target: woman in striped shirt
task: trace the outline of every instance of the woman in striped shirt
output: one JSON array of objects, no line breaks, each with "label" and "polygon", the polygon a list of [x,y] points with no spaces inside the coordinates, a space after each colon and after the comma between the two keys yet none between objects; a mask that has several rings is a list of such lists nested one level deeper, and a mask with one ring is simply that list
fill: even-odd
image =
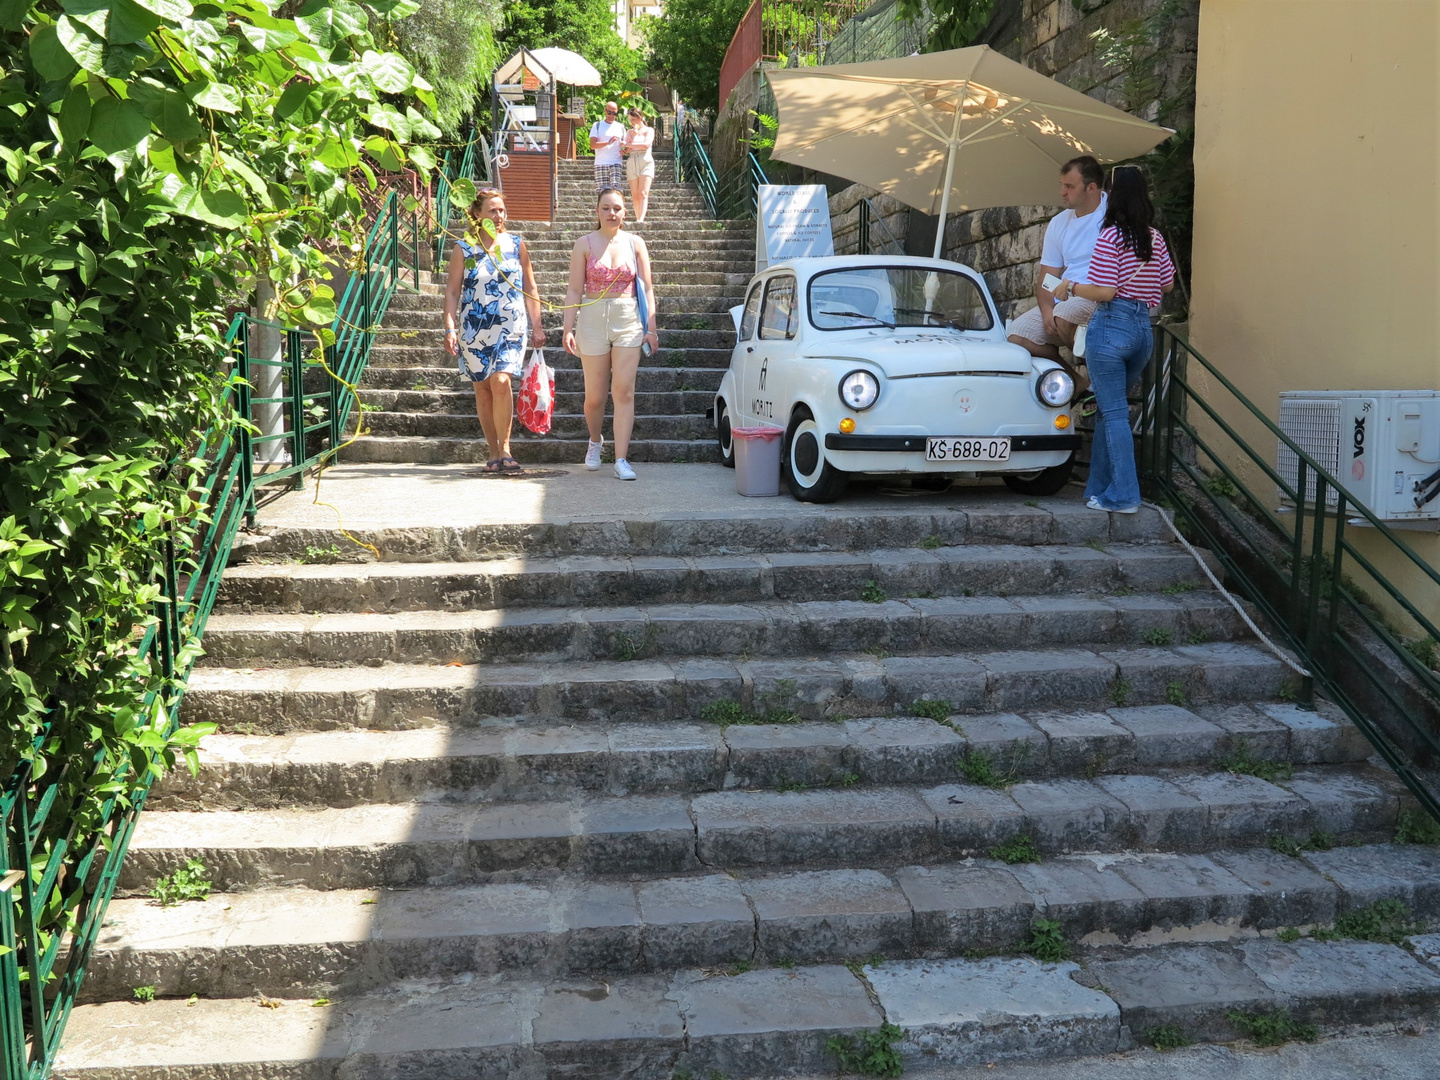
[{"label": "woman in striped shirt", "polygon": [[1122,165],[1112,171],[1106,216],[1090,264],[1088,284],[1063,280],[1054,294],[1058,302],[1073,294],[1100,303],[1088,327],[1086,361],[1099,411],[1086,490],[1087,504],[1091,509],[1130,514],[1139,510],[1140,495],[1126,393],[1128,385],[1138,378],[1153,349],[1149,310],[1174,288],[1175,270],[1163,237],[1153,226],[1154,210],[1140,168]]}]

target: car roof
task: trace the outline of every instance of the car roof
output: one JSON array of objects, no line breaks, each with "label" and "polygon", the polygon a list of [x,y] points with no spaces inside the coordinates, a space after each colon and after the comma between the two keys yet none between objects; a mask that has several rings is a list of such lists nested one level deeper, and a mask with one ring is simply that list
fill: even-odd
[{"label": "car roof", "polygon": [[757,272],[756,276],[780,269],[789,269],[801,277],[808,277],[821,272],[845,268],[896,267],[909,267],[957,272],[979,279],[979,273],[967,265],[949,260],[915,256],[887,255],[854,255],[797,258],[771,264]]}]

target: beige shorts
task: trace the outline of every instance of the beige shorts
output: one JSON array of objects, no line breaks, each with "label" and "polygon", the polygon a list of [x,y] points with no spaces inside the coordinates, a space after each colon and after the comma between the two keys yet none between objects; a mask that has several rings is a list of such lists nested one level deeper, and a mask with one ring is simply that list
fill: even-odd
[{"label": "beige shorts", "polygon": [[644,340],[644,329],[640,323],[636,299],[631,296],[597,300],[584,299],[578,311],[575,326],[576,341],[581,355],[602,356],[614,347],[639,348]]},{"label": "beige shorts", "polygon": [[[1009,322],[1006,329],[1007,336],[1018,336],[1039,344],[1057,345],[1065,344],[1059,337],[1046,334],[1040,309],[1036,305]],[[1055,304],[1053,310],[1055,316],[1077,326],[1087,324],[1097,307],[1097,303],[1076,296]]]},{"label": "beige shorts", "polygon": [[632,154],[626,159],[626,175],[628,180],[633,180],[642,177],[649,177],[653,178],[656,174],[655,160],[651,154],[638,155]]}]

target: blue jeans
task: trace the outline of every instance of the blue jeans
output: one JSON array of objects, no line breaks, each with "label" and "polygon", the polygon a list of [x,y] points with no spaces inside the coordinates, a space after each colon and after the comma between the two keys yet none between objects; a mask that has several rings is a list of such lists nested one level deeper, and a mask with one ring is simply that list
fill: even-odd
[{"label": "blue jeans", "polygon": [[1085,357],[1099,413],[1093,444],[1086,497],[1094,497],[1105,510],[1123,510],[1139,505],[1140,495],[1126,393],[1127,387],[1139,377],[1152,352],[1153,339],[1147,306],[1137,300],[1118,298],[1099,306],[1088,325]]}]

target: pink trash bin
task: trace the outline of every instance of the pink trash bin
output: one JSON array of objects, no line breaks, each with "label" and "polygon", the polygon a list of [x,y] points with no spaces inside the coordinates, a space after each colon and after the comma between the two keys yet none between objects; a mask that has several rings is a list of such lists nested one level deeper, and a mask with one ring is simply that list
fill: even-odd
[{"label": "pink trash bin", "polygon": [[737,427],[731,429],[735,466],[736,490],[740,495],[750,497],[765,497],[778,496],[780,487],[780,458],[784,429],[778,427],[760,426],[747,428]]}]

